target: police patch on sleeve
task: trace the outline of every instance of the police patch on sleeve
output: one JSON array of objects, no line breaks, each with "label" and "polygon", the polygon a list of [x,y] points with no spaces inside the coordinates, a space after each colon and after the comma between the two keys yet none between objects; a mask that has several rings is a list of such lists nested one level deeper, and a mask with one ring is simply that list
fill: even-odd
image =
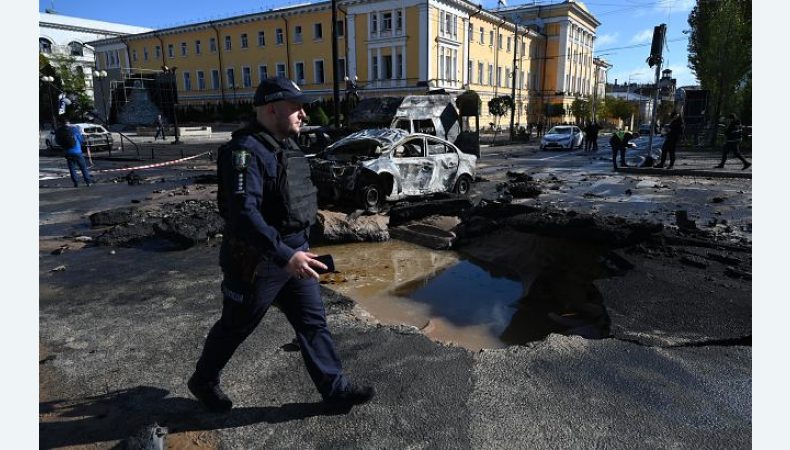
[{"label": "police patch on sleeve", "polygon": [[249,164],[250,154],[247,150],[239,149],[241,150],[234,150],[232,153],[233,164],[234,168],[238,171],[244,171]]}]

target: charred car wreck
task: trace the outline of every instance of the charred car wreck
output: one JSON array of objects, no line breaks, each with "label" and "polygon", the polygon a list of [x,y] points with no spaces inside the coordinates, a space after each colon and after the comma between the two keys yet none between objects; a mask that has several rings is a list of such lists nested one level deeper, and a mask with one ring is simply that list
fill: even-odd
[{"label": "charred car wreck", "polygon": [[367,210],[374,212],[379,210],[384,201],[392,201],[414,196],[421,196],[442,192],[454,192],[464,195],[468,194],[473,181],[477,157],[463,152],[453,144],[441,138],[421,133],[412,133],[402,129],[385,128],[363,130],[352,134],[334,143],[310,159],[312,178],[318,188],[319,198],[333,202],[350,201]]}]

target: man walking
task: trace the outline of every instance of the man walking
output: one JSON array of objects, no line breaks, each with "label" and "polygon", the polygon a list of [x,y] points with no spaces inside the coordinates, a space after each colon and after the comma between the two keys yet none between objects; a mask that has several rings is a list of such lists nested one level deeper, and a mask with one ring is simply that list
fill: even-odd
[{"label": "man walking", "polygon": [[309,252],[308,231],[315,220],[317,209],[316,189],[311,180],[307,160],[290,137],[296,137],[306,115],[302,107],[307,99],[295,83],[285,77],[264,79],[254,94],[255,120],[247,126],[233,133],[231,141],[218,149],[218,209],[226,222],[219,256],[223,275],[221,286],[223,297],[222,315],[210,330],[194,373],[188,381],[189,390],[211,411],[231,410],[232,402],[219,386],[221,372],[238,347],[256,328],[275,300],[293,327],[308,373],[325,403],[332,408],[346,408],[369,401],[375,394],[373,387],[352,385],[344,375],[327,323],[319,289],[317,269],[328,268]]},{"label": "man walking", "polygon": [[741,153],[739,147],[742,140],[742,124],[735,113],[731,113],[729,116],[730,121],[725,130],[725,134],[726,142],[723,148],[721,163],[714,168],[723,168],[727,160],[728,154],[731,151],[743,164],[742,170],[749,168],[751,164]]},{"label": "man walking", "polygon": [[677,144],[682,136],[684,127],[683,120],[677,112],[673,112],[671,116],[671,120],[668,126],[668,130],[664,142],[662,146],[660,162],[653,167],[658,168],[663,168],[668,154],[669,157],[669,164],[666,169],[672,169],[675,162],[676,148]]},{"label": "man walking", "polygon": [[55,141],[64,151],[67,164],[72,182],[75,188],[79,186],[76,170],[78,167],[82,174],[86,186],[90,187],[93,181],[82,153],[82,149],[83,139],[80,132],[76,127],[71,127],[69,119],[63,119],[60,126],[55,132]]},{"label": "man walking", "polygon": [[164,125],[164,122],[161,114],[157,114],[157,118],[155,121],[155,125],[157,128],[154,141],[155,139],[155,142],[160,135],[165,142],[166,141],[166,137]]},{"label": "man walking", "polygon": [[610,143],[612,150],[612,161],[614,170],[617,171],[618,168],[617,163],[617,156],[619,152],[620,163],[621,167],[628,167],[625,160],[625,152],[627,148],[634,145],[629,141],[636,136],[629,131],[616,131],[610,139]]}]

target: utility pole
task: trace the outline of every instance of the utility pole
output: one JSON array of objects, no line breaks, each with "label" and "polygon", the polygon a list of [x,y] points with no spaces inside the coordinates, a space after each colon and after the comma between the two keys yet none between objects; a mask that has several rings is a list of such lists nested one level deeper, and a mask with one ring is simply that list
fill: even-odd
[{"label": "utility pole", "polygon": [[[339,87],[338,46],[337,42],[338,38],[337,31],[337,0],[332,0],[331,2],[332,14],[331,12],[332,22],[331,30],[332,34],[332,47],[333,69],[333,109],[334,125],[335,129],[339,129],[339,104],[340,100]],[[396,55],[392,55],[393,59]]]},{"label": "utility pole", "polygon": [[652,115],[650,125],[650,130],[645,166],[649,163],[652,167],[652,158],[651,154],[652,148],[652,144],[655,131],[656,117],[658,106],[660,73],[661,69],[663,49],[666,30],[666,25],[662,24],[654,28],[653,42],[651,48],[651,54],[648,59],[648,63],[651,67],[655,64],[655,86],[654,102],[652,110]]}]

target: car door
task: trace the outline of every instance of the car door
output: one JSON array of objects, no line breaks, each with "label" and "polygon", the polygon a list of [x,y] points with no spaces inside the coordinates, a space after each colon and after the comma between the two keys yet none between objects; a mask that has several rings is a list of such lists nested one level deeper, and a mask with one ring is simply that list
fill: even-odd
[{"label": "car door", "polygon": [[393,156],[393,161],[398,170],[402,192],[407,195],[418,195],[424,193],[428,187],[433,175],[434,164],[430,159],[426,157],[425,138],[421,136],[417,136],[406,139],[396,146]]},{"label": "car door", "polygon": [[455,149],[440,140],[430,137],[426,137],[428,157],[433,163],[433,174],[428,188],[428,192],[447,192],[453,188],[451,184],[455,177],[459,164],[459,156]]}]

